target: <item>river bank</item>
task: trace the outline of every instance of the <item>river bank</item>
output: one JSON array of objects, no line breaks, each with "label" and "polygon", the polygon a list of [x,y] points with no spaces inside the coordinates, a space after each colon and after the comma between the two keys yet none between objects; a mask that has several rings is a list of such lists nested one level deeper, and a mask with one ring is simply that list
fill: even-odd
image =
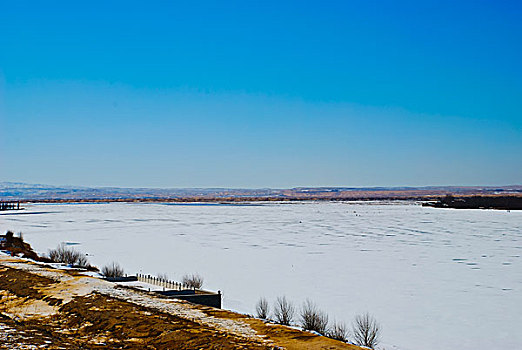
[{"label": "river bank", "polygon": [[57,269],[0,253],[0,329],[4,330],[3,341],[12,349],[33,346],[52,349],[61,348],[75,349],[138,348],[152,347],[156,349],[266,349],[360,349],[359,347],[291,328],[272,324],[237,313],[160,297],[119,286],[113,283],[85,275],[77,271]]}]

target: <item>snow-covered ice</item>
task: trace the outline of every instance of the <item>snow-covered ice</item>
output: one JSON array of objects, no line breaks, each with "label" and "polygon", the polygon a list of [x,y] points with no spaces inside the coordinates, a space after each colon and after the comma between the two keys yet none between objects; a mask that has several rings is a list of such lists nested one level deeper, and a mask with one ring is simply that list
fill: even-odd
[{"label": "snow-covered ice", "polygon": [[299,305],[307,298],[313,300],[333,318],[350,323],[356,314],[369,311],[383,326],[383,341],[387,347],[406,350],[522,348],[522,212],[507,211],[434,209],[410,203],[360,202],[331,203],[300,202],[296,203],[251,203],[246,205],[113,203],[109,204],[30,204],[25,211],[0,213],[0,230],[22,231],[26,240],[40,253],[65,242],[88,254],[91,263],[100,267],[112,261],[118,261],[129,274],[140,273],[151,274],[166,273],[171,280],[180,280],[184,273],[199,272],[205,279],[205,289],[220,290],[224,293],[224,307],[247,313],[254,313],[255,302],[262,296],[273,302],[277,296],[285,295]]}]

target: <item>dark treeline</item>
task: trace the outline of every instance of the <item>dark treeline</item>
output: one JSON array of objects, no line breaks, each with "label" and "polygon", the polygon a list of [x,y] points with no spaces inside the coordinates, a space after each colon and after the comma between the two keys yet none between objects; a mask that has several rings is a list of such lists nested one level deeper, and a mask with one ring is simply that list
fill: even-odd
[{"label": "dark treeline", "polygon": [[440,208],[472,209],[489,209],[512,210],[522,210],[522,196],[468,196],[456,197],[449,195],[440,199],[436,202],[425,203],[424,206],[430,206]]}]

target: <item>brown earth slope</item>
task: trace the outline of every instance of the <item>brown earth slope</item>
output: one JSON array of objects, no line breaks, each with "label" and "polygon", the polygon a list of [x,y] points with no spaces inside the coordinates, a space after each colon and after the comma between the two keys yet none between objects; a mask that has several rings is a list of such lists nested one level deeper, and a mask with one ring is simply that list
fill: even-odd
[{"label": "brown earth slope", "polygon": [[72,271],[60,270],[0,254],[0,348],[9,349],[45,348],[50,349],[267,349],[361,349],[355,346],[290,328],[271,324],[233,312],[201,306],[136,291]]}]

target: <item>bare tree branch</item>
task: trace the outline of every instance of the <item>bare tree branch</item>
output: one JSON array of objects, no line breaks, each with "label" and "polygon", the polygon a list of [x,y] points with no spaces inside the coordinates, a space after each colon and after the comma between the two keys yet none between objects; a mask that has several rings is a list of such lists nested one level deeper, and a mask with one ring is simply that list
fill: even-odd
[{"label": "bare tree branch", "polygon": [[269,309],[269,305],[266,299],[265,298],[261,298],[258,302],[256,306],[256,313],[258,318],[264,319],[268,319],[269,317],[270,310]]},{"label": "bare tree branch", "polygon": [[365,314],[356,316],[353,327],[353,333],[354,339],[356,344],[360,346],[365,346],[374,349],[376,345],[380,342],[381,331],[380,326],[377,322],[374,317],[367,313]]},{"label": "bare tree branch", "polygon": [[188,287],[188,288],[199,289],[203,286],[203,277],[197,274],[194,274],[190,275],[184,275],[182,278],[182,283]]},{"label": "bare tree branch", "polygon": [[103,266],[101,272],[103,276],[111,278],[123,277],[124,273],[124,269],[117,263],[115,262],[110,263],[110,264]]},{"label": "bare tree branch", "polygon": [[346,342],[348,341],[349,336],[349,332],[348,328],[345,323],[343,323],[335,321],[328,331],[327,336],[330,338],[341,341]]},{"label": "bare tree branch", "polygon": [[316,304],[309,300],[306,300],[303,305],[301,312],[301,323],[302,327],[306,330],[310,330],[315,331],[321,334],[325,334],[327,329],[328,323],[328,316],[317,308]]},{"label": "bare tree branch", "polygon": [[289,325],[292,323],[295,312],[294,306],[284,297],[278,297],[275,304],[274,311],[274,316],[277,323],[284,325]]}]

